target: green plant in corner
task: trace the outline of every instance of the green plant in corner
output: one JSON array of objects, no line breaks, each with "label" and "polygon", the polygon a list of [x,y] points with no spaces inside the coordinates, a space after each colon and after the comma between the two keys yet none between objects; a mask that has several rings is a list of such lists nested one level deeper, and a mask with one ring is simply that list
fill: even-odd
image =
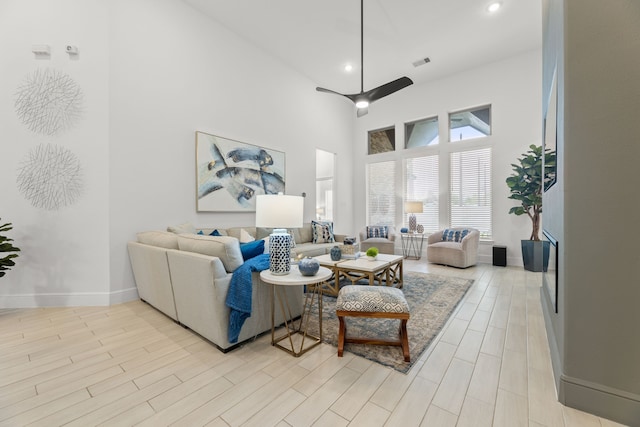
[{"label": "green plant in corner", "polygon": [[[20,249],[16,247],[11,243],[14,240],[0,234],[0,253],[9,253],[9,254],[0,259],[0,277],[3,277],[5,275],[5,271],[8,270],[16,264],[12,259],[18,257],[18,254],[14,253],[20,251]],[[12,223],[7,223],[0,225],[0,232],[8,231],[12,229]]]},{"label": "green plant in corner", "polygon": [[514,173],[505,180],[511,192],[509,198],[519,201],[521,205],[512,207],[509,211],[510,214],[520,215],[527,214],[532,222],[532,231],[529,240],[539,241],[540,222],[542,210],[542,196],[543,188],[555,178],[556,155],[555,151],[548,149],[544,151],[544,172],[543,169],[543,147],[531,144],[529,150],[518,159],[519,164],[511,164]]},{"label": "green plant in corner", "polygon": [[378,248],[374,247],[370,247],[366,252],[366,256],[372,257],[376,257],[377,256],[379,252]]}]

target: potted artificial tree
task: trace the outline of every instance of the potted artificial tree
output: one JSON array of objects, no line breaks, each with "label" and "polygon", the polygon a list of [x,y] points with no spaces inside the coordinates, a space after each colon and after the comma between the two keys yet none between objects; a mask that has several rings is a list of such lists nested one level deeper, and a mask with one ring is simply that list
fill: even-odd
[{"label": "potted artificial tree", "polygon": [[[12,245],[13,239],[7,238],[6,236],[0,235],[0,253],[10,253],[0,259],[0,277],[2,277],[6,274],[5,271],[9,269],[16,264],[12,259],[19,256],[14,252],[20,251],[20,249]],[[0,226],[0,232],[8,231],[12,229],[12,223],[7,223]]]},{"label": "potted artificial tree", "polygon": [[532,231],[529,239],[521,241],[523,261],[525,269],[531,271],[546,271],[549,255],[549,241],[542,242],[539,237],[542,208],[542,198],[543,188],[548,188],[548,184],[555,180],[555,172],[556,156],[555,152],[548,149],[544,151],[544,160],[542,146],[530,145],[529,150],[518,159],[519,164],[512,164],[514,173],[505,180],[511,192],[509,198],[519,201],[521,205],[512,207],[508,213],[518,215],[526,215],[532,220]]}]

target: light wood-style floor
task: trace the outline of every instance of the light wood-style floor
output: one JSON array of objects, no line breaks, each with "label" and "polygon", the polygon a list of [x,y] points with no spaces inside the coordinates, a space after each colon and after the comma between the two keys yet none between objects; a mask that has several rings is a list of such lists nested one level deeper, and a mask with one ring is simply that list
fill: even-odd
[{"label": "light wood-style floor", "polygon": [[407,261],[404,269],[472,278],[476,281],[444,329],[407,375],[397,372],[348,353],[338,359],[335,348],[324,344],[297,359],[269,344],[269,334],[225,355],[207,342],[140,301],[109,307],[56,308],[0,310],[0,426],[90,426],[94,425],[268,426],[493,426],[563,426],[570,427],[609,426],[620,425],[561,405],[556,400],[543,318],[539,298],[540,275],[517,268],[480,265],[464,270],[428,265],[423,261]]}]

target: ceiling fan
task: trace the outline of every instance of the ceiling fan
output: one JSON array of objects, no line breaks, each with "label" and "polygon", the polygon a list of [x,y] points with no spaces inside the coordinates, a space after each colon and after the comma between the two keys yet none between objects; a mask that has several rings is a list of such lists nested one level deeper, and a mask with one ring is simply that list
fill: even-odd
[{"label": "ceiling fan", "polygon": [[356,104],[357,110],[357,117],[360,117],[368,113],[368,106],[373,102],[400,90],[414,83],[411,79],[405,76],[365,92],[363,88],[363,56],[364,52],[363,31],[363,4],[364,0],[361,0],[361,64],[360,68],[361,76],[361,89],[360,93],[354,94],[344,94],[320,87],[315,88],[317,91],[335,94],[346,97]]}]

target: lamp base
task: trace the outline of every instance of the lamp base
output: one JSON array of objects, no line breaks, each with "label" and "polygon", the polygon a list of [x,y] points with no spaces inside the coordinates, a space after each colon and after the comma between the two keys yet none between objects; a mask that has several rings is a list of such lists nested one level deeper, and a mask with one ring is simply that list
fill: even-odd
[{"label": "lamp base", "polygon": [[286,275],[290,273],[291,235],[284,229],[274,229],[273,232],[269,237],[269,249],[270,271],[272,275]]}]

